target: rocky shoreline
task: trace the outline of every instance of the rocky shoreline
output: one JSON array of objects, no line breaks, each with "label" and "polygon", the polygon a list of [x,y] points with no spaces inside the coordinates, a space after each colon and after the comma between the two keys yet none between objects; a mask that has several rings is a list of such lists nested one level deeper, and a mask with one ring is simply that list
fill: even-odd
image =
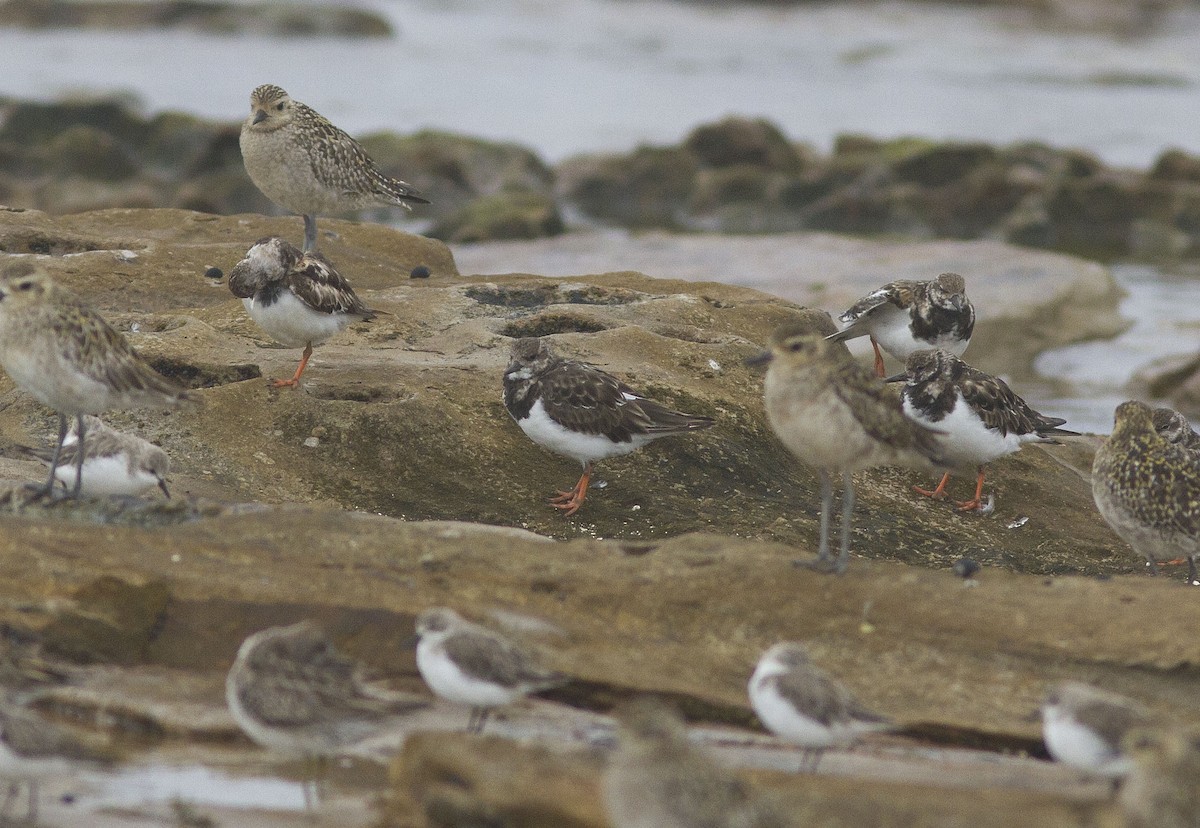
[{"label": "rocky shoreline", "polygon": [[[1149,170],[1112,169],[1084,151],[1030,143],[1009,146],[843,135],[828,156],[795,141],[767,121],[730,118],[698,127],[677,146],[644,146],[627,153],[581,156],[551,166],[526,147],[440,132],[362,135],[364,144],[383,169],[438,197],[408,221],[427,235],[453,242],[549,237],[577,225],[755,234],[816,230],[865,236],[993,240],[1104,259],[1118,258],[1168,264],[1196,258],[1200,245],[1200,158],[1168,149]],[[211,122],[173,111],[146,117],[119,99],[50,103],[9,100],[0,104],[0,156],[7,160],[0,181],[0,203],[60,213],[112,207],[177,207],[221,214],[277,211],[246,179],[237,144],[238,124]],[[370,218],[401,218],[385,212]]]}]

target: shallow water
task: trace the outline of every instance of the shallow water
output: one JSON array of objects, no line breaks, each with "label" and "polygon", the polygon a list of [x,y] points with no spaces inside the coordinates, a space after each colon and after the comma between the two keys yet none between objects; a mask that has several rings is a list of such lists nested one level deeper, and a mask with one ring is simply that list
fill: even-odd
[{"label": "shallow water", "polygon": [[276,82],[351,132],[435,127],[524,143],[553,160],[582,151],[625,150],[641,142],[676,142],[696,125],[732,113],[771,118],[791,137],[827,148],[838,133],[861,132],[884,137],[906,134],[1003,142],[1032,140],[1091,149],[1112,163],[1146,166],[1168,145],[1200,152],[1200,94],[1200,9],[1181,9],[1156,33],[1133,40],[1101,34],[1052,32],[1015,24],[1012,10],[884,2],[770,8],[751,4],[694,4],[661,0],[368,0],[358,4],[384,14],[401,34],[395,40],[289,39],[176,32],[142,33],[0,30],[0,49],[7,57],[0,94],[50,99],[66,93],[130,92],[150,110],[179,109],[221,119],[241,119],[251,87]]}]

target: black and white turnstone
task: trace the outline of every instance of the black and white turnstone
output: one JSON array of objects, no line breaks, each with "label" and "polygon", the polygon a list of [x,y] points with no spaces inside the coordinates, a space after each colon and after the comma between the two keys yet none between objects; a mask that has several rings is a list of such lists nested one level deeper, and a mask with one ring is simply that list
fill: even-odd
[{"label": "black and white turnstone", "polygon": [[[1065,419],[1045,416],[1034,410],[1002,380],[973,368],[945,349],[915,351],[906,359],[906,373],[890,377],[889,381],[907,380],[902,392],[904,412],[915,420],[939,431],[937,438],[944,458],[953,468],[977,470],[976,492],[973,499],[956,503],[962,511],[981,509],[986,463],[1012,453],[1028,442],[1054,442],[1054,436],[1080,436],[1076,432],[1060,429]],[[947,471],[933,491],[915,487],[916,492],[935,498],[943,498],[951,473]]]},{"label": "black and white turnstone", "polygon": [[1160,407],[1152,410],[1152,419],[1155,430],[1169,442],[1179,445],[1191,450],[1200,449],[1200,435],[1192,427],[1188,419],[1182,413],[1170,408]]},{"label": "black and white turnstone", "polygon": [[1121,746],[1123,738],[1133,729],[1151,724],[1150,712],[1131,699],[1080,682],[1063,682],[1051,688],[1045,698],[1041,709],[1044,742],[1049,753],[1057,761],[1094,775],[1115,777],[1125,775],[1133,765]]},{"label": "black and white turnstone", "polygon": [[433,608],[422,613],[415,622],[419,640],[416,657],[417,667],[426,684],[439,696],[449,701],[471,707],[468,732],[481,732],[492,709],[512,703],[525,696],[561,685],[567,680],[566,676],[539,666],[528,652],[498,633],[466,620],[449,608]]},{"label": "black and white turnstone", "polygon": [[[156,486],[169,498],[170,493],[165,480],[170,468],[170,459],[162,448],[135,435],[113,429],[96,416],[84,415],[85,440],[80,443],[77,425],[73,423],[64,442],[55,475],[64,488],[73,484],[79,452],[83,454],[81,470],[82,480],[80,493],[88,497],[113,495],[126,496],[138,495]],[[38,448],[27,450],[31,455],[48,463],[53,457],[53,451]]]},{"label": "black and white turnstone", "polygon": [[840,342],[866,335],[870,337],[875,356],[875,372],[878,377],[886,376],[881,347],[894,357],[902,361],[915,350],[942,348],[960,357],[970,341],[975,321],[974,308],[966,296],[963,276],[953,273],[944,273],[930,281],[901,280],[889,283],[860,299],[838,318],[844,328],[828,338]]},{"label": "black and white turnstone", "polygon": [[784,642],[773,646],[762,655],[749,682],[748,691],[752,707],[763,725],[778,737],[802,747],[811,759],[810,768],[814,770],[824,749],[854,744],[866,732],[888,729],[889,724],[885,718],[864,707],[843,684],[813,664],[804,647],[798,643]]},{"label": "black and white turnstone", "polygon": [[291,212],[303,215],[305,225],[304,252],[315,252],[317,245],[316,216],[356,210],[375,205],[393,205],[411,209],[411,203],[429,203],[418,191],[405,182],[384,175],[358,142],[308,106],[294,100],[280,87],[268,84],[257,87],[250,95],[250,114],[241,127],[240,146],[247,173],[256,186],[270,199]]},{"label": "black and white turnstone", "polygon": [[655,699],[639,698],[623,704],[614,711],[618,725],[618,746],[609,757],[602,781],[603,800],[613,828],[781,828],[792,824],[773,802],[761,796],[689,738],[684,721],[674,709]]},{"label": "black and white turnstone", "polygon": [[[0,363],[18,387],[59,414],[59,433],[44,491],[52,495],[62,451],[68,432],[68,418],[74,418],[80,440],[87,439],[84,415],[129,408],[175,408],[185,403],[199,403],[199,399],[174,381],[158,374],[132,350],[126,339],[93,310],[42,271],[20,262],[0,276]],[[81,494],[84,453],[77,453],[74,485],[69,494],[75,498]]]},{"label": "black and white turnstone", "polygon": [[230,272],[228,283],[231,292],[242,300],[247,312],[256,323],[274,339],[288,347],[304,347],[302,358],[293,378],[272,380],[273,387],[296,387],[308,363],[314,346],[324,342],[354,322],[369,320],[382,312],[365,307],[348,282],[320,253],[304,253],[280,237],[267,237],[256,242]]},{"label": "black and white turnstone", "polygon": [[[889,391],[884,382],[858,363],[841,344],[811,333],[811,325],[801,320],[782,324],[772,335],[769,350],[747,360],[748,364],[769,364],[764,386],[764,398],[768,422],[785,446],[802,461],[818,470],[822,498],[819,551],[814,567],[841,573],[847,567],[854,494],[852,472],[878,465],[906,465],[924,468],[946,467],[934,431],[904,415],[899,399]],[[836,471],[843,479],[843,502],[841,552],[836,561],[829,555],[829,523],[833,496],[831,475]]]},{"label": "black and white turnstone", "polygon": [[1200,551],[1200,468],[1194,452],[1164,438],[1155,429],[1151,409],[1138,401],[1126,401],[1116,407],[1112,434],[1096,452],[1092,470],[1093,497],[1101,514],[1113,530],[1149,562],[1152,573],[1157,573],[1156,562],[1183,559],[1188,561],[1188,584],[1197,584],[1196,558]]},{"label": "black and white turnstone", "polygon": [[560,492],[550,503],[570,516],[584,503],[595,460],[628,454],[659,438],[700,430],[714,425],[712,418],[674,411],[633,391],[628,385],[596,367],[556,356],[542,338],[529,337],[516,340],[512,347],[511,358],[503,377],[505,407],[526,435],[540,446],[583,463],[584,471],[574,489]]}]

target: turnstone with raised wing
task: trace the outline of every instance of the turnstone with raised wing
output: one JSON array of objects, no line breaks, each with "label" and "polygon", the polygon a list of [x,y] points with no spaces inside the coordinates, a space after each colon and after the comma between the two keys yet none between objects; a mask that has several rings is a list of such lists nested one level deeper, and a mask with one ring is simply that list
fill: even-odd
[{"label": "turnstone with raised wing", "polygon": [[[1079,436],[1078,433],[1058,428],[1066,419],[1046,416],[1034,410],[1002,380],[973,368],[945,349],[914,351],[906,359],[906,373],[890,377],[889,381],[907,380],[902,392],[903,410],[912,418],[940,432],[937,438],[945,461],[955,468],[977,470],[975,498],[955,504],[962,511],[981,509],[985,464],[1016,451],[1027,442],[1054,442],[1055,436]],[[916,492],[935,498],[943,498],[951,473],[947,471],[933,491],[915,487]]]},{"label": "turnstone with raised wing", "polygon": [[1188,561],[1188,584],[1197,584],[1196,558],[1200,551],[1200,469],[1194,452],[1161,436],[1155,428],[1150,407],[1136,401],[1126,401],[1116,407],[1113,432],[1095,453],[1092,470],[1092,491],[1097,508],[1113,530],[1148,561],[1152,573],[1157,574],[1156,562],[1183,559]]},{"label": "turnstone with raised wing", "polygon": [[[879,465],[905,465],[925,468],[946,467],[937,440],[937,432],[905,416],[900,401],[879,378],[855,361],[843,345],[811,333],[811,325],[802,320],[782,324],[772,335],[769,350],[747,360],[747,364],[769,364],[764,385],[764,399],[768,422],[785,446],[803,462],[817,469],[822,498],[818,557],[813,565],[821,570],[843,572],[848,564],[852,512],[854,503],[853,472]],[[829,524],[833,495],[831,473],[838,472],[843,479],[843,504],[840,556],[835,560],[829,554]]]},{"label": "turnstone with raised wing", "polygon": [[449,701],[471,706],[468,732],[481,733],[492,708],[510,704],[527,695],[561,685],[567,680],[566,676],[538,665],[529,653],[502,635],[465,619],[449,608],[435,608],[424,611],[417,619],[416,628],[419,639],[416,655],[417,668],[428,686],[439,696]]},{"label": "turnstone with raised wing", "polygon": [[276,85],[266,84],[256,88],[250,95],[250,114],[241,127],[240,146],[247,173],[256,186],[270,199],[286,209],[303,216],[305,225],[304,252],[316,251],[317,244],[316,215],[351,211],[378,205],[393,205],[411,209],[411,203],[429,203],[418,191],[405,182],[384,175],[358,142],[305,104],[292,100],[286,91]]},{"label": "turnstone with raised wing", "polygon": [[748,692],[752,707],[764,726],[778,737],[802,747],[810,760],[810,767],[814,771],[825,749],[853,744],[865,733],[886,729],[890,726],[886,719],[863,706],[844,685],[813,664],[804,647],[797,643],[785,642],[774,645],[762,655],[749,683]]},{"label": "turnstone with raised wing", "polygon": [[[44,492],[52,495],[64,442],[68,436],[68,418],[74,418],[79,439],[86,441],[85,414],[99,414],[112,409],[139,408],[173,408],[198,399],[181,386],[155,372],[102,317],[42,271],[21,262],[0,275],[0,364],[19,387],[59,414],[59,434]],[[71,496],[78,497],[82,489],[84,452],[75,456],[75,478]]]},{"label": "turnstone with raised wing", "polygon": [[568,515],[574,514],[585,500],[595,460],[628,454],[657,439],[707,428],[715,423],[711,418],[674,411],[633,391],[629,386],[599,368],[556,356],[543,338],[529,337],[516,340],[503,379],[505,408],[529,438],[551,451],[578,460],[585,469],[574,489],[560,492],[550,503]]},{"label": "turnstone with raised wing", "polygon": [[357,296],[348,281],[319,253],[305,253],[279,237],[267,237],[256,242],[230,272],[228,284],[231,292],[242,300],[247,312],[261,328],[280,343],[289,347],[304,347],[302,358],[294,376],[286,380],[272,380],[273,387],[296,387],[308,363],[314,346],[321,344],[354,322],[369,320],[381,312],[366,307]]},{"label": "turnstone with raised wing", "polygon": [[899,360],[904,360],[915,350],[942,348],[960,357],[970,341],[975,322],[974,308],[966,296],[963,276],[953,273],[944,273],[929,281],[900,280],[889,283],[860,299],[838,318],[844,328],[828,338],[840,342],[868,335],[874,350],[876,377],[887,376],[880,347]]}]

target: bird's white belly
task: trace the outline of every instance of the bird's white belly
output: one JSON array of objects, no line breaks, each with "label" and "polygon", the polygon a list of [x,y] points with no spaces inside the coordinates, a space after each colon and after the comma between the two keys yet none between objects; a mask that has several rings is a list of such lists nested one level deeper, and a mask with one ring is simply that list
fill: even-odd
[{"label": "bird's white belly", "polygon": [[1069,716],[1057,711],[1048,711],[1044,720],[1043,735],[1048,750],[1055,760],[1087,772],[1116,776],[1127,772],[1131,765],[1130,761],[1113,750],[1104,740]]},{"label": "bird's white belly", "polygon": [[416,658],[418,669],[427,685],[439,696],[450,701],[474,707],[494,707],[509,704],[521,695],[518,691],[483,681],[467,675],[445,654],[423,640],[418,644]]},{"label": "bird's white belly", "polygon": [[[139,470],[131,473],[126,458],[118,456],[86,458],[82,470],[82,478],[81,493],[87,496],[136,495],[146,491],[152,487],[158,485],[158,479],[151,473]],[[54,476],[68,488],[74,488],[76,469],[74,464],[57,466]]]},{"label": "bird's white belly", "polygon": [[312,162],[307,152],[289,137],[287,130],[282,129],[267,133],[243,131],[240,143],[245,167],[249,176],[260,191],[274,202],[294,213],[316,215],[348,209],[339,193],[322,184],[312,173]]},{"label": "bird's white belly", "polygon": [[1011,432],[1006,435],[987,428],[983,421],[965,401],[959,391],[953,408],[942,420],[934,421],[915,408],[906,395],[903,402],[904,411],[909,417],[939,432],[937,439],[944,457],[956,468],[976,467],[1018,450],[1023,442],[1038,439],[1036,434],[1021,436]]},{"label": "bird's white belly", "polygon": [[855,734],[847,727],[829,727],[814,719],[801,714],[788,702],[780,696],[773,685],[752,680],[750,694],[751,704],[757,716],[772,733],[787,741],[809,749],[823,749],[852,742]]},{"label": "bird's white belly", "polygon": [[646,445],[655,438],[647,435],[634,435],[629,442],[615,442],[603,435],[590,435],[573,432],[554,421],[547,413],[540,398],[532,407],[527,418],[517,421],[520,427],[530,439],[553,452],[572,458],[582,463],[630,453]]},{"label": "bird's white belly", "polygon": [[113,389],[81,372],[59,352],[56,343],[41,343],[46,346],[39,355],[16,349],[0,355],[0,362],[16,384],[44,405],[69,416],[83,413],[100,414],[115,406]]},{"label": "bird's white belly", "polygon": [[348,326],[353,317],[343,314],[329,314],[316,311],[306,305],[289,290],[283,290],[271,305],[264,305],[255,298],[242,299],[244,306],[253,320],[275,340],[288,347],[303,347],[307,345],[319,345]]}]

